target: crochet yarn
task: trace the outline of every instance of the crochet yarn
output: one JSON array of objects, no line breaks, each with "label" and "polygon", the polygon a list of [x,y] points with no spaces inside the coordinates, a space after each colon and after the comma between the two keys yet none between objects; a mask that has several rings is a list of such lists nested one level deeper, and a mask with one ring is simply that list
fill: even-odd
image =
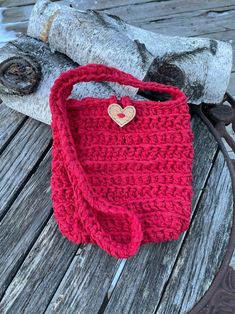
[{"label": "crochet yarn", "polygon": [[[178,239],[181,233],[189,228],[193,192],[192,185],[193,136],[190,124],[190,115],[185,94],[176,87],[168,86],[154,82],[144,82],[118,69],[99,64],[87,64],[60,74],[52,86],[49,100],[52,119],[51,123],[53,140],[52,153],[52,171],[51,180],[53,211],[61,233],[71,241],[77,243],[92,243],[98,245],[109,254],[117,258],[127,258],[137,253],[141,244],[153,242],[160,242]],[[119,98],[115,95],[105,98],[88,97],[81,99],[69,98],[74,84],[89,81],[101,82],[105,81],[116,82],[123,85],[129,85],[142,90],[149,90],[161,93],[167,93],[171,100],[161,101],[138,100],[125,96]],[[124,108],[128,106],[134,106],[136,113],[130,122],[121,127],[111,118],[108,112],[108,107],[112,104],[117,104]]]}]

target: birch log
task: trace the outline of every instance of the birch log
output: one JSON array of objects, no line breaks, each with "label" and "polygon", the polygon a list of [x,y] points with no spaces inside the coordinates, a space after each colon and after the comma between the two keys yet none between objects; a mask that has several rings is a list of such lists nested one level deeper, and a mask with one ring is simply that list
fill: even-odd
[{"label": "birch log", "polygon": [[127,24],[118,17],[91,10],[83,11],[58,3],[53,3],[48,0],[38,0],[31,14],[27,34],[48,43],[52,51],[58,51],[63,53],[79,64],[94,63],[103,63],[114,66],[131,73],[141,79],[158,81],[164,83],[178,86],[186,93],[191,103],[198,104],[202,102],[211,103],[217,103],[221,102],[228,86],[232,65],[232,48],[231,43],[203,38],[190,38],[166,36],[144,30]]},{"label": "birch log", "polygon": [[[59,53],[52,53],[47,45],[39,41],[28,36],[23,35],[16,40],[8,43],[0,49],[0,97],[6,105],[20,112],[47,124],[51,124],[51,117],[48,100],[51,86],[58,75],[62,72],[78,66],[78,64],[74,62],[67,57]],[[87,82],[75,85],[71,96],[77,99],[90,96],[97,97],[110,97],[110,95],[115,93],[111,86],[104,83]],[[140,96],[136,96],[138,99],[143,98]]]}]

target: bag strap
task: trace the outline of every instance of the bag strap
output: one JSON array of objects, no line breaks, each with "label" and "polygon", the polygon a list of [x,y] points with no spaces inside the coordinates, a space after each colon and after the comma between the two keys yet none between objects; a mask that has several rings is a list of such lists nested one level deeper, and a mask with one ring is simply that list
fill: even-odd
[{"label": "bag strap", "polygon": [[[67,100],[71,93],[74,85],[80,82],[88,82],[93,81],[98,82],[105,81],[114,82],[118,83],[122,85],[127,85],[143,90],[150,90],[155,92],[168,93],[172,98],[171,100],[162,102],[166,105],[169,103],[179,103],[187,100],[185,94],[181,90],[174,86],[166,85],[155,82],[142,81],[138,79],[130,74],[115,68],[100,64],[89,64],[84,66],[79,66],[75,68],[62,73],[54,82],[54,91],[59,99],[63,100]],[[61,109],[65,108],[63,104]]]},{"label": "bag strap", "polygon": [[[69,179],[73,186],[76,205],[78,209],[81,221],[87,231],[96,244],[113,256],[120,258],[126,258],[136,253],[141,243],[143,236],[140,223],[136,214],[121,206],[112,206],[106,200],[99,198],[92,193],[92,189],[87,180],[86,175],[77,157],[74,142],[70,131],[66,109],[66,105],[67,99],[71,93],[74,84],[79,82],[98,81],[110,81],[125,85],[130,85],[137,88],[170,93],[172,100],[163,103],[176,103],[185,101],[186,97],[178,88],[153,82],[143,82],[129,74],[115,68],[99,64],[89,64],[87,65],[78,67],[62,73],[55,81],[52,87],[49,100],[52,117],[52,132],[56,128],[59,135],[63,158],[68,173]],[[113,239],[111,235],[103,229],[96,216],[97,211],[110,217],[129,222],[130,230],[130,240],[127,244],[120,243]]]}]

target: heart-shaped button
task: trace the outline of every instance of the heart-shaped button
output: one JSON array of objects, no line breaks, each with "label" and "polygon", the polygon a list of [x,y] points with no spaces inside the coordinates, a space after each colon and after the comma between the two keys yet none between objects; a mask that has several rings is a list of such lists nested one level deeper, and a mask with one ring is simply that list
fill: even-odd
[{"label": "heart-shaped button", "polygon": [[122,127],[130,122],[134,118],[136,114],[136,110],[134,106],[127,106],[124,108],[122,108],[119,104],[113,103],[114,104],[110,104],[108,108],[108,113],[109,115],[112,119],[114,121],[121,127]]}]

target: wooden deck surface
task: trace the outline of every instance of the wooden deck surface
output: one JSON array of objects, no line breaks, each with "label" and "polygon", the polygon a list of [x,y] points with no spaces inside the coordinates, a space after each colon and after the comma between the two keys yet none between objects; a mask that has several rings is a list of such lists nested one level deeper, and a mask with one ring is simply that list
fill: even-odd
[{"label": "wooden deck surface", "polygon": [[[51,166],[51,132],[50,127],[7,108],[2,102],[0,106],[0,220],[0,272],[1,276],[0,287],[0,313],[19,314],[50,313],[73,314],[115,313],[152,314],[184,314],[189,312],[209,288],[219,268],[227,247],[231,226],[233,203],[230,176],[224,158],[211,134],[197,117],[192,116],[192,125],[195,136],[194,145],[195,152],[194,163],[194,189],[193,212],[190,229],[182,235],[178,241],[158,244],[147,244],[142,247],[137,255],[127,260],[113,258],[94,245],[74,245],[60,235],[52,213],[50,184]],[[174,35],[201,36],[225,40],[235,39],[235,1],[170,0],[166,1],[134,0],[99,1],[87,0],[79,0],[81,9],[92,8],[118,15],[128,22],[153,31]],[[0,28],[0,43],[7,39],[5,30],[17,32],[26,30],[28,20],[34,1],[30,0],[0,0],[0,13],[2,17],[2,24]],[[235,63],[234,63],[229,92],[235,96]],[[235,253],[231,265],[235,270]]]}]

